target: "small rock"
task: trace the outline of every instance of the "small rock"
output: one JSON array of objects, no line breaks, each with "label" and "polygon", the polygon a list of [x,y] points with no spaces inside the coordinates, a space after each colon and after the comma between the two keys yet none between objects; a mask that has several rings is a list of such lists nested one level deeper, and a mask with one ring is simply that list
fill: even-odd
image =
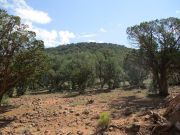
[{"label": "small rock", "polygon": [[95,119],[99,119],[101,117],[97,114],[95,115],[91,118],[91,120]]},{"label": "small rock", "polygon": [[67,111],[63,111],[63,113],[65,116],[69,113]]},{"label": "small rock", "polygon": [[89,114],[89,111],[87,109],[83,111],[82,114],[87,115]]},{"label": "small rock", "polygon": [[150,115],[146,115],[144,118],[145,122],[146,121],[150,119]]},{"label": "small rock", "polygon": [[25,130],[24,133],[24,135],[32,135],[32,134],[29,130]]},{"label": "small rock", "polygon": [[86,126],[90,126],[91,124],[91,122],[86,122],[85,124]]},{"label": "small rock", "polygon": [[130,131],[135,133],[139,132],[140,128],[140,125],[135,123],[133,124],[129,127],[126,128],[127,131]]},{"label": "small rock", "polygon": [[108,135],[108,132],[104,132],[103,135]]},{"label": "small rock", "polygon": [[75,116],[80,116],[80,113],[76,113]]},{"label": "small rock", "polygon": [[81,131],[77,131],[77,134],[79,135],[83,135],[83,132]]},{"label": "small rock", "polygon": [[113,127],[109,127],[109,130],[110,132],[113,131],[114,128]]},{"label": "small rock", "polygon": [[124,111],[124,115],[127,116],[131,115],[133,112],[131,109],[132,108],[127,107],[129,108],[126,108]]},{"label": "small rock", "polygon": [[134,122],[138,122],[138,119],[136,118],[133,119]]},{"label": "small rock", "polygon": [[40,131],[40,128],[38,126],[37,131]]},{"label": "small rock", "polygon": [[32,123],[31,125],[32,127],[36,127],[38,125],[36,123]]},{"label": "small rock", "polygon": [[45,134],[49,134],[50,133],[49,130],[45,130],[44,133]]},{"label": "small rock", "polygon": [[180,132],[180,122],[176,122],[175,126]]},{"label": "small rock", "polygon": [[54,116],[58,116],[58,112],[54,112],[53,115]]},{"label": "small rock", "polygon": [[74,113],[74,111],[70,109],[69,111],[70,113]]},{"label": "small rock", "polygon": [[72,135],[72,132],[69,132],[65,135]]},{"label": "small rock", "polygon": [[95,100],[91,99],[89,100],[88,100],[86,104],[89,105],[87,104],[91,104],[95,102],[93,101]]},{"label": "small rock", "polygon": [[47,121],[51,121],[51,118],[46,118]]},{"label": "small rock", "polygon": [[60,104],[59,109],[62,109],[62,106]]}]

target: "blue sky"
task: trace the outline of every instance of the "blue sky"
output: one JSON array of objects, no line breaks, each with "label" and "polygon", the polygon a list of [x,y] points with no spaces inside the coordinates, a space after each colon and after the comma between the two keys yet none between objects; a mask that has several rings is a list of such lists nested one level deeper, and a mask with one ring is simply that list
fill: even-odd
[{"label": "blue sky", "polygon": [[17,15],[21,17],[23,23],[29,24],[29,29],[35,31],[37,34],[37,38],[42,39],[45,43],[45,47],[53,47],[62,44],[74,43],[81,42],[102,42],[115,43],[132,47],[127,39],[126,30],[128,26],[132,26],[138,24],[143,21],[147,21],[164,18],[171,17],[176,17],[180,18],[180,0],[0,0],[0,7],[7,10],[11,14]]}]

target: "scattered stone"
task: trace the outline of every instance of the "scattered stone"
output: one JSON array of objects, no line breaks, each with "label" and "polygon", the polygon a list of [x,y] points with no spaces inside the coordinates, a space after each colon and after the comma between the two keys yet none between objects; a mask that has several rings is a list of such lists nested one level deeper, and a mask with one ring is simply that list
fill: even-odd
[{"label": "scattered stone", "polygon": [[140,128],[140,125],[135,123],[133,124],[128,127],[126,127],[126,131],[129,131],[135,133],[139,132]]},{"label": "scattered stone", "polygon": [[60,104],[59,107],[59,109],[62,109],[63,108]]},{"label": "scattered stone", "polygon": [[58,116],[58,112],[53,112],[53,116]]},{"label": "scattered stone", "polygon": [[176,122],[175,126],[180,132],[180,122]]},{"label": "scattered stone", "polygon": [[69,111],[70,113],[74,113],[74,112],[71,108]]},{"label": "scattered stone", "polygon": [[72,135],[72,132],[69,132],[65,135]]},{"label": "scattered stone", "polygon": [[41,128],[37,127],[37,131],[40,131],[40,129]]},{"label": "scattered stone", "polygon": [[91,104],[95,102],[93,101],[95,100],[91,99],[89,100],[88,100],[86,104],[89,105],[87,104]]},{"label": "scattered stone", "polygon": [[[169,123],[164,123],[160,125],[158,124],[152,129],[152,133],[150,134],[155,135],[160,135],[161,133],[165,133],[167,134],[161,134],[163,135],[171,135],[170,132],[171,132],[170,129],[173,129],[171,124]],[[175,134],[174,134],[172,135],[177,135]]]},{"label": "scattered stone", "polygon": [[77,135],[83,135],[83,132],[81,131],[77,131]]},{"label": "scattered stone", "polygon": [[136,118],[133,119],[134,122],[138,122],[139,120]]},{"label": "scattered stone", "polygon": [[109,131],[112,132],[114,128],[111,126],[110,128],[109,126]]},{"label": "scattered stone", "polygon": [[86,122],[85,124],[86,126],[90,126],[91,124],[91,122]]},{"label": "scattered stone", "polygon": [[89,114],[89,112],[86,108],[82,113],[82,114],[87,115]]},{"label": "scattered stone", "polygon": [[131,115],[133,112],[131,108],[127,107],[124,111],[124,115],[127,116]]},{"label": "scattered stone", "polygon": [[146,115],[144,118],[145,121],[148,121],[150,119],[150,115]]},{"label": "scattered stone", "polygon": [[23,134],[26,135],[32,135],[32,134],[29,130],[25,130]]},{"label": "scattered stone", "polygon": [[76,113],[75,116],[80,116],[80,113]]},{"label": "scattered stone", "polygon": [[52,120],[49,118],[44,119],[47,121],[48,121]]},{"label": "scattered stone", "polygon": [[67,111],[63,111],[63,113],[65,116],[69,113]]},{"label": "scattered stone", "polygon": [[4,120],[11,121],[17,120],[17,117],[15,116],[7,116],[9,117],[4,117]]},{"label": "scattered stone", "polygon": [[32,127],[36,127],[38,125],[36,123],[32,123],[31,125]]},{"label": "scattered stone", "polygon": [[99,114],[94,115],[92,118],[91,116],[91,120],[95,119],[99,119],[100,118]]},{"label": "scattered stone", "polygon": [[108,135],[108,132],[103,132],[102,135]]},{"label": "scattered stone", "polygon": [[45,134],[50,134],[49,130],[45,130],[44,133]]}]

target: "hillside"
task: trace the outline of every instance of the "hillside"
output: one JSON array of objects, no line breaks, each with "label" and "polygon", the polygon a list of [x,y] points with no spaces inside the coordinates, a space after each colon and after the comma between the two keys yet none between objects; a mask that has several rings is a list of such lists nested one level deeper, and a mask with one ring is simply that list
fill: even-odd
[{"label": "hillside", "polygon": [[131,49],[124,46],[110,43],[101,43],[89,42],[91,43],[85,42],[81,42],[83,43],[78,43],[74,44],[74,43],[66,45],[61,45],[57,47],[49,48],[46,49],[46,51],[48,54],[59,55],[65,55],[75,53],[88,52],[93,53],[104,52],[108,50],[113,52],[118,55],[123,55],[123,56],[127,54]]},{"label": "hillside", "polygon": [[52,63],[51,65],[51,69],[49,73],[49,77],[51,81],[50,83],[52,87],[51,89],[58,90],[79,90],[81,94],[87,88],[91,87],[102,88],[105,86],[111,89],[119,87],[121,82],[122,82],[124,77],[123,64],[124,60],[128,52],[132,50],[123,46],[114,44],[106,43],[90,43],[82,43],[72,44],[60,46],[53,48],[46,48],[46,52],[51,59]]}]

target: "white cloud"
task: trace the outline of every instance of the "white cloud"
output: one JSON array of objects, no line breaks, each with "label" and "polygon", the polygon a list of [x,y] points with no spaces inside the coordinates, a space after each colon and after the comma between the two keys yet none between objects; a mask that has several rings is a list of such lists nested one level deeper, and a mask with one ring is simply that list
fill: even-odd
[{"label": "white cloud", "polygon": [[103,41],[98,41],[98,43],[106,43]]},{"label": "white cloud", "polygon": [[106,33],[108,31],[106,29],[102,28],[100,28],[99,31],[103,33]]},{"label": "white cloud", "polygon": [[92,42],[101,43],[106,43],[103,41],[98,41],[91,39],[92,40],[88,40],[88,42]]},{"label": "white cloud", "polygon": [[88,40],[88,42],[97,42],[94,40]]},{"label": "white cloud", "polygon": [[34,31],[36,33],[37,37],[37,39],[43,40],[46,47],[54,47],[59,45],[60,43],[60,41],[58,41],[58,32],[55,30],[47,31],[49,30],[44,29],[34,26],[33,26],[32,22],[26,21],[27,22],[23,22],[28,25],[28,30]]},{"label": "white cloud", "polygon": [[18,15],[19,16],[23,19],[27,21],[27,20],[33,22],[42,24],[46,24],[50,22],[51,22],[52,19],[49,17],[48,13],[38,10],[33,9],[32,7],[28,6],[25,0],[0,0],[0,4],[3,5],[1,6],[7,9],[9,8],[9,9],[13,10],[14,14]]},{"label": "white cloud", "polygon": [[34,28],[33,31],[35,31],[37,35],[37,39],[38,38],[44,41],[44,43],[46,46],[47,47],[51,47],[58,46],[60,43],[60,41],[58,41],[58,32],[55,30],[48,31],[44,29],[36,28]]},{"label": "white cloud", "polygon": [[76,37],[74,33],[73,32],[65,31],[60,31],[59,34],[61,43],[60,41],[60,44],[69,44],[70,43],[70,39],[72,39]]},{"label": "white cloud", "polygon": [[59,31],[59,32],[56,30],[49,30],[38,27],[35,26],[34,23],[45,24],[50,23],[52,19],[49,17],[48,13],[38,10],[34,9],[27,4],[26,1],[27,0],[0,0],[0,4],[5,8],[10,10],[14,12],[14,14],[19,16],[23,19],[22,20],[23,23],[28,25],[29,27],[28,29],[35,32],[37,36],[37,39],[43,40],[46,47],[53,47],[57,46],[61,44],[66,44],[70,43],[70,39],[72,39],[76,37],[74,33],[67,31]]},{"label": "white cloud", "polygon": [[15,10],[16,14],[22,18],[33,22],[42,24],[46,24],[52,21],[51,20],[51,19],[48,15],[48,14],[41,11],[31,9],[30,7],[30,9],[22,8],[16,8]]},{"label": "white cloud", "polygon": [[77,37],[82,38],[86,38],[95,37],[97,35],[95,34],[83,34],[85,35],[80,35]]},{"label": "white cloud", "polygon": [[176,10],[176,14],[179,14],[180,12],[180,10]]}]

